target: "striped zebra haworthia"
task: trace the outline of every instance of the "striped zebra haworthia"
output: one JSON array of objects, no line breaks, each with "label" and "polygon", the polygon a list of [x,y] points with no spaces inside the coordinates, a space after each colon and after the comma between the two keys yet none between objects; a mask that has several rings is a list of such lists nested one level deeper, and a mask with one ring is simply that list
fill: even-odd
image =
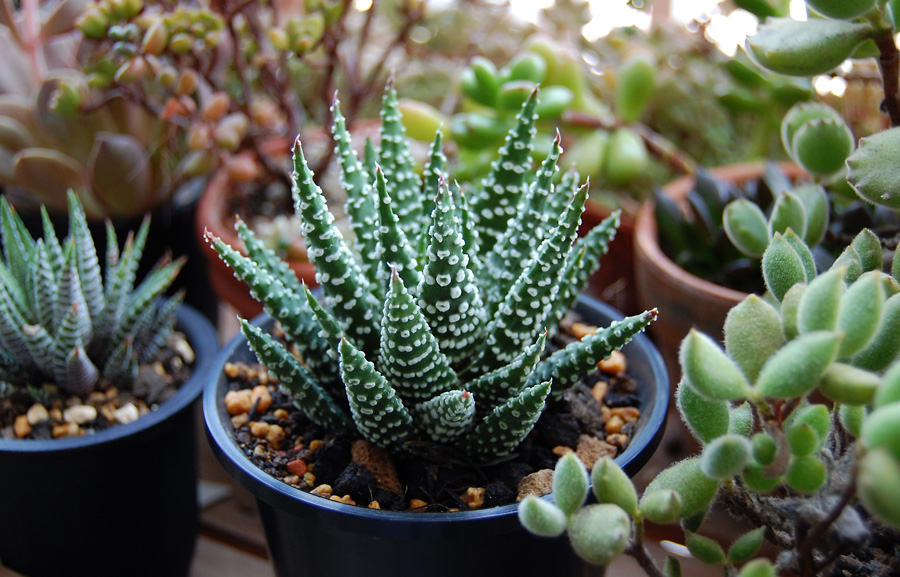
[{"label": "striped zebra haworthia", "polygon": [[112,223],[107,224],[107,232],[104,276],[83,208],[77,196],[68,192],[69,230],[66,238],[58,239],[46,210],[42,207],[43,238],[33,239],[22,220],[4,198],[0,199],[0,232],[4,257],[0,262],[0,386],[31,387],[47,382],[55,383],[62,391],[81,396],[88,395],[101,380],[126,389],[135,377],[139,364],[146,363],[156,355],[175,326],[175,313],[182,300],[181,294],[154,304],[170,285],[183,265],[183,260],[162,262],[135,287],[136,274],[149,229],[149,219],[145,219],[137,234],[129,233],[121,253]]},{"label": "striped zebra haworthia", "polygon": [[452,445],[474,462],[486,462],[512,453],[529,433],[542,412],[551,389],[556,395],[655,320],[656,310],[629,317],[541,360],[544,346],[613,239],[620,215],[614,214],[581,239],[576,234],[587,195],[587,186],[559,188],[553,183],[561,150],[559,137],[537,173],[531,168],[537,91],[525,102],[488,178],[477,192],[466,192],[448,177],[438,131],[423,183],[413,171],[395,92],[389,85],[383,100],[381,146],[361,161],[353,148],[336,98],[333,106],[334,136],[355,240],[345,241],[306,162],[299,139],[294,146],[293,196],[309,252],[325,297],[319,302],[241,221],[236,227],[247,248],[247,257],[208,233],[209,242],[280,326],[300,357],[244,320],[241,329],[260,359],[315,422],[331,428],[352,427],[370,442],[397,451],[413,440]]}]

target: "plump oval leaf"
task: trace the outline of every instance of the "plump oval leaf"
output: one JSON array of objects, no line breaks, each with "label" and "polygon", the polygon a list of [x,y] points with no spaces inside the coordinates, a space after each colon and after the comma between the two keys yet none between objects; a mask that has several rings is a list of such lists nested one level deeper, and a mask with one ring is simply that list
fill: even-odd
[{"label": "plump oval leaf", "polygon": [[708,399],[697,392],[691,387],[686,385],[681,381],[676,390],[676,404],[683,421],[696,439],[702,443],[707,443],[728,433],[730,420],[728,402],[723,400]]},{"label": "plump oval leaf", "polygon": [[521,501],[518,507],[518,515],[520,522],[525,529],[536,535],[544,537],[556,537],[561,535],[565,532],[568,520],[566,514],[557,506],[532,494]]},{"label": "plump oval leaf", "polygon": [[767,362],[761,371],[755,385],[756,392],[763,396],[780,399],[785,399],[803,396],[815,388],[824,372],[835,358],[841,338],[839,333],[824,331],[818,331],[802,335],[787,344]]},{"label": "plump oval leaf", "polygon": [[802,493],[812,493],[820,489],[825,483],[827,479],[827,471],[823,462],[816,455],[806,455],[804,456],[794,456],[791,461],[787,474],[785,476],[786,483],[793,489]]},{"label": "plump oval leaf", "polygon": [[839,65],[850,56],[855,48],[872,33],[872,27],[867,24],[858,24],[836,20],[814,19],[806,21],[797,21],[790,18],[771,18],[762,25],[756,34],[747,40],[748,52],[764,67],[778,73],[794,76],[812,76],[828,72]]},{"label": "plump oval leaf", "polygon": [[597,565],[607,565],[625,550],[631,534],[631,524],[629,516],[620,507],[610,504],[593,504],[580,509],[569,521],[568,533],[571,545],[578,555],[588,562]]},{"label": "plump oval leaf", "polygon": [[897,497],[897,487],[900,487],[900,460],[885,449],[876,449],[870,451],[860,459],[857,481],[857,488],[860,498],[867,509],[878,518],[896,529],[900,529],[900,501]]},{"label": "plump oval leaf", "polygon": [[846,160],[849,170],[847,179],[859,196],[871,203],[883,205],[896,209],[900,208],[900,171],[896,171],[896,152],[900,147],[900,128],[895,127],[860,139],[857,150]]},{"label": "plump oval leaf", "polygon": [[681,517],[686,518],[706,511],[717,493],[719,484],[716,480],[710,478],[703,473],[700,467],[700,457],[693,457],[674,464],[659,473],[649,484],[643,494],[648,495],[656,491],[667,489],[675,490],[681,498],[682,504]]},{"label": "plump oval leaf", "polygon": [[807,287],[798,305],[797,312],[797,328],[799,333],[803,334],[815,331],[832,330],[836,328],[841,299],[847,288],[844,282],[846,269],[838,268],[829,270],[815,278]]},{"label": "plump oval leaf", "polygon": [[726,352],[739,366],[750,382],[755,381],[763,365],[785,342],[781,324],[781,317],[776,309],[757,295],[750,295],[729,311],[724,324],[724,340]]},{"label": "plump oval leaf", "polygon": [[882,448],[891,452],[895,459],[900,459],[900,419],[900,403],[895,402],[877,408],[868,415],[861,429],[861,439],[867,448],[871,450]]},{"label": "plump oval leaf", "polygon": [[839,358],[848,358],[863,349],[871,340],[879,328],[885,297],[881,276],[883,273],[879,271],[865,274],[852,284],[841,298],[836,328],[844,334],[838,353]]},{"label": "plump oval leaf", "polygon": [[881,378],[875,373],[844,363],[833,363],[825,373],[819,387],[821,392],[830,399],[836,402],[848,405],[865,405],[871,402],[881,383]]},{"label": "plump oval leaf", "polygon": [[589,491],[589,479],[587,469],[578,457],[574,453],[569,452],[559,459],[555,467],[552,484],[552,492],[555,503],[566,515],[571,515],[581,507]]},{"label": "plump oval leaf", "polygon": [[729,549],[727,559],[729,563],[742,563],[747,561],[755,555],[763,543],[766,527],[760,527],[746,533],[736,540]]},{"label": "plump oval leaf", "polygon": [[636,515],[638,511],[638,504],[637,493],[631,480],[627,475],[611,457],[606,456],[596,462],[591,472],[592,489],[598,502],[615,504],[632,516]]},{"label": "plump oval leaf", "polygon": [[700,462],[702,471],[709,477],[719,480],[727,480],[741,473],[745,466],[751,454],[751,446],[749,441],[746,437],[730,434],[714,440],[704,448]]},{"label": "plump oval leaf", "polygon": [[768,289],[779,302],[791,287],[798,283],[806,282],[807,276],[803,261],[800,256],[786,239],[780,234],[775,234],[763,256],[762,263],[763,278]]},{"label": "plump oval leaf", "polygon": [[686,532],[686,546],[693,556],[702,563],[713,565],[721,565],[725,563],[726,559],[725,553],[722,547],[715,541],[707,537],[691,532]]},{"label": "plump oval leaf", "polygon": [[743,253],[753,258],[761,258],[769,242],[769,235],[766,217],[758,205],[745,198],[741,198],[731,202],[726,207],[723,213],[723,222],[725,233],[734,246]]},{"label": "plump oval leaf", "polygon": [[679,353],[679,358],[685,381],[690,386],[694,387],[698,393],[710,399],[725,400],[732,400],[745,397],[750,388],[747,380],[739,368],[727,355],[723,349],[708,336],[692,329],[682,342]]}]

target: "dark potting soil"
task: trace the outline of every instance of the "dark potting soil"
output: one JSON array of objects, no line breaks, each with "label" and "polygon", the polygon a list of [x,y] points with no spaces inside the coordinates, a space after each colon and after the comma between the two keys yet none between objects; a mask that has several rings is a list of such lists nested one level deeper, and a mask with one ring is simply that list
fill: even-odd
[{"label": "dark potting soil", "polygon": [[[487,465],[475,465],[446,447],[423,442],[407,444],[406,451],[392,456],[345,431],[326,430],[309,420],[292,402],[262,366],[239,363],[225,366],[233,396],[244,395],[249,412],[230,409],[236,439],[246,456],[264,472],[290,485],[323,497],[351,504],[389,510],[451,511],[477,509],[515,503],[525,478],[543,470],[552,470],[561,454],[575,449],[583,460],[593,460],[606,455],[614,457],[623,451],[633,435],[640,409],[636,383],[624,371],[616,374],[596,370],[584,376],[579,384],[564,393],[563,398],[551,401],[532,432],[512,456]],[[537,481],[539,491],[549,492],[548,475]],[[575,337],[568,333],[553,344],[554,350]],[[381,473],[386,469],[396,469],[396,476],[386,481]]]}]

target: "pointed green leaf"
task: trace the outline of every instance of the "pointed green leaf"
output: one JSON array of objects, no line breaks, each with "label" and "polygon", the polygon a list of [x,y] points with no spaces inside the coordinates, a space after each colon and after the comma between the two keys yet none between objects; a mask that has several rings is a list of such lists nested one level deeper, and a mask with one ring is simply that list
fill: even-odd
[{"label": "pointed green leaf", "polygon": [[679,352],[679,360],[686,384],[694,388],[700,395],[713,400],[733,400],[746,397],[750,390],[748,381],[734,361],[728,357],[724,350],[708,336],[692,329],[682,342]]},{"label": "pointed green leaf", "polygon": [[694,388],[685,385],[684,381],[680,381],[676,390],[676,403],[680,416],[694,437],[702,443],[707,443],[728,433],[730,421],[728,403],[724,400],[716,400],[708,399],[696,392]]},{"label": "pointed green leaf", "polygon": [[591,473],[592,490],[599,503],[611,503],[620,507],[629,515],[634,516],[638,514],[638,500],[636,491],[632,482],[628,476],[610,456],[604,456],[595,463]]},{"label": "pointed green leaf", "polygon": [[724,325],[724,335],[725,349],[729,357],[735,361],[750,382],[754,381],[763,365],[785,342],[781,326],[781,318],[777,310],[758,296],[750,295],[728,312]]},{"label": "pointed green leaf", "polygon": [[786,345],[764,365],[756,382],[755,387],[756,392],[763,396],[781,399],[800,397],[814,389],[822,376],[836,356],[841,338],[839,333],[824,331],[805,333]]}]

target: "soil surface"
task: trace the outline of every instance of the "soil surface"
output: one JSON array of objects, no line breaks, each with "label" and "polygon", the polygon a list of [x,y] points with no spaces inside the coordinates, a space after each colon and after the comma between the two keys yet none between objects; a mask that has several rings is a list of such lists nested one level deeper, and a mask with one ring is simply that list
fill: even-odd
[{"label": "soil surface", "polygon": [[93,392],[85,397],[68,394],[51,383],[34,383],[26,388],[0,384],[0,439],[52,439],[90,434],[122,424],[127,424],[157,409],[161,403],[172,397],[191,376],[194,354],[183,334],[174,331],[169,338],[169,346],[163,348],[153,362],[139,366],[136,377],[129,388],[120,387],[102,378]]},{"label": "soil surface", "polygon": [[[512,456],[488,465],[473,465],[447,447],[423,443],[408,444],[406,452],[394,455],[346,432],[327,430],[313,423],[296,407],[262,365],[238,363],[225,366],[231,390],[224,401],[231,415],[237,441],[248,458],[262,470],[285,483],[320,496],[350,504],[390,510],[445,511],[469,510],[511,504],[528,494],[545,494],[550,491],[553,468],[561,455],[574,450],[589,468],[602,456],[616,456],[624,450],[633,435],[640,412],[636,383],[626,374],[627,358],[617,352],[559,399],[552,400],[530,435]],[[592,327],[568,320],[547,354]]]}]

